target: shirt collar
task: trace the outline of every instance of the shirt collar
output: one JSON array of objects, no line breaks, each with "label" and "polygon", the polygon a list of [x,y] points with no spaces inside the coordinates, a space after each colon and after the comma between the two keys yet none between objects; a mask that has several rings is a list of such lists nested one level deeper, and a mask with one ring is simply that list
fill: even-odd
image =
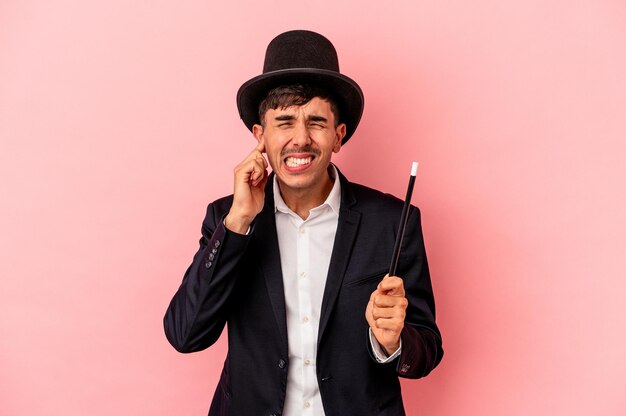
[{"label": "shirt collar", "polygon": [[[312,210],[316,210],[319,208],[326,206],[330,207],[333,212],[337,215],[339,215],[339,211],[341,199],[341,187],[338,172],[335,166],[331,163],[328,170],[329,174],[334,180],[333,186],[325,201],[318,207],[313,208]],[[274,212],[278,211],[286,213],[291,213],[293,212],[286,204],[282,198],[276,176],[274,175],[273,185],[274,203]]]}]

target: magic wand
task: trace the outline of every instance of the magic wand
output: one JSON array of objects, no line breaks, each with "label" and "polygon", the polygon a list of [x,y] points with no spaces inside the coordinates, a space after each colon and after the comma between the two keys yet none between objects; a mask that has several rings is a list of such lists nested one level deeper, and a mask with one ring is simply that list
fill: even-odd
[{"label": "magic wand", "polygon": [[418,165],[418,162],[413,162],[407,191],[402,211],[398,233],[396,237],[391,263],[389,270],[389,276],[395,276],[405,231],[408,218],[412,194],[415,182]]}]

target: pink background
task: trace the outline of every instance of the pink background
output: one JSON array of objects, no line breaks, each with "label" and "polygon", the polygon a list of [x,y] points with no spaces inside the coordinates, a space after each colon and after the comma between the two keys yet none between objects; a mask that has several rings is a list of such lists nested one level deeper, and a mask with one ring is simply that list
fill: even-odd
[{"label": "pink background", "polygon": [[300,27],[322,32],[336,44],[343,71],[359,82],[367,98],[361,128],[335,161],[349,178],[403,197],[411,160],[421,161],[413,202],[421,207],[446,357],[426,380],[402,382],[409,415],[620,415],[626,413],[626,243],[626,170],[622,161],[626,146],[626,7],[622,0],[541,1],[505,2],[495,0],[376,2],[348,1],[284,2],[145,1],[2,0],[0,8],[0,415],[205,415],[225,354],[225,338],[206,352],[180,356],[166,343],[161,318],[195,250],[206,203],[231,191],[231,170],[255,143],[237,116],[234,96],[240,84],[260,72],[265,46],[275,34]]}]

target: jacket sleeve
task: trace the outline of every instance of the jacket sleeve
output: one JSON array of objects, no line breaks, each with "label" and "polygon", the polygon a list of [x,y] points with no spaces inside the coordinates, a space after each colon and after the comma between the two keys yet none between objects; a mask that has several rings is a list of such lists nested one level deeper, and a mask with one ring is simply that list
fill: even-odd
[{"label": "jacket sleeve", "polygon": [[164,328],[167,339],[177,351],[185,353],[203,350],[213,344],[219,337],[227,320],[229,311],[229,301],[239,275],[239,264],[249,242],[250,236],[237,234],[226,229],[223,224],[224,213],[213,204],[209,204],[202,228],[202,237],[199,243],[199,248],[184,276],[181,284],[171,301],[164,317]]},{"label": "jacket sleeve", "polygon": [[406,296],[409,302],[405,320],[405,326],[401,334],[402,348],[396,367],[399,376],[409,378],[420,378],[429,374],[439,363],[443,356],[442,340],[440,332],[435,322],[435,303],[425,251],[419,209],[412,206],[406,229],[398,271],[398,275],[403,278]]}]

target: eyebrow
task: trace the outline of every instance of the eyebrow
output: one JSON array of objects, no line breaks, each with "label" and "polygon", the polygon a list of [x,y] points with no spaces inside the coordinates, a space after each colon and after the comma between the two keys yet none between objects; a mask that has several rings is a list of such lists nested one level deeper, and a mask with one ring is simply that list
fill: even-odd
[{"label": "eyebrow", "polygon": [[312,115],[308,117],[308,121],[326,122],[328,121],[325,117],[313,115]]},{"label": "eyebrow", "polygon": [[273,119],[276,121],[290,121],[295,119],[296,118],[292,115],[280,115],[276,117]]},{"label": "eyebrow", "polygon": [[[274,120],[277,121],[292,121],[296,119],[297,118],[293,115],[285,114],[284,115],[280,115],[275,117]],[[316,115],[312,115],[307,117],[307,121],[320,122],[324,122],[324,123],[328,122],[327,118],[320,116]]]}]

